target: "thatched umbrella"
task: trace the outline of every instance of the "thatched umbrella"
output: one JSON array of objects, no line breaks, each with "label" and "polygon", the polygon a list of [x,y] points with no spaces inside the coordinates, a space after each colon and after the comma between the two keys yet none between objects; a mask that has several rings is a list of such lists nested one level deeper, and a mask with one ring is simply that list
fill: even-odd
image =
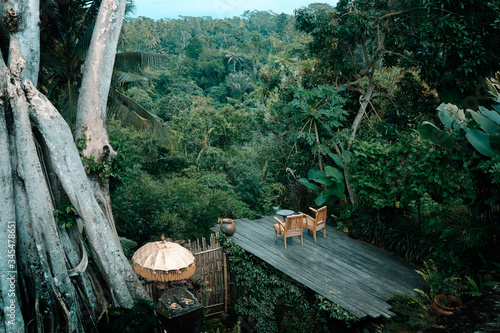
[{"label": "thatched umbrella", "polygon": [[164,236],[162,235],[161,241],[147,243],[136,251],[132,258],[134,265],[134,270],[143,277],[150,280],[166,282],[186,279],[193,275],[195,271],[195,259],[192,253],[187,249],[176,243],[166,241]]}]

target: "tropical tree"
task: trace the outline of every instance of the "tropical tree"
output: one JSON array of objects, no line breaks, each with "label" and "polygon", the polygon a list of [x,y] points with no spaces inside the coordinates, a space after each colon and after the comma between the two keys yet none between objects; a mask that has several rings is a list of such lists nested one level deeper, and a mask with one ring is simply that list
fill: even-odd
[{"label": "tropical tree", "polygon": [[306,84],[317,84],[318,81],[345,87],[349,91],[359,97],[359,107],[351,125],[348,145],[344,148],[348,149],[354,140],[368,107],[373,107],[372,100],[378,97],[390,95],[390,92],[378,90],[374,75],[380,67],[382,56],[385,51],[384,44],[387,31],[383,22],[380,18],[387,10],[387,5],[380,3],[372,4],[358,4],[354,1],[339,1],[335,9],[325,4],[320,5],[316,4],[296,11],[296,24],[299,29],[312,35],[313,40],[309,45],[310,52],[316,56],[315,70],[306,69],[307,75]]},{"label": "tropical tree", "polygon": [[42,68],[38,84],[39,89],[44,92],[70,123],[74,123],[78,96],[78,87],[81,80],[81,66],[83,65],[100,3],[100,1],[81,0],[64,2],[48,0],[40,1],[41,11],[40,17],[41,23],[41,57],[40,64]]},{"label": "tropical tree", "polygon": [[240,63],[241,65],[243,58],[241,54],[237,53],[238,49],[239,48],[234,47],[233,46],[227,54],[226,53],[227,62],[228,64],[233,63],[233,73],[237,72],[236,71],[236,63]]},{"label": "tropical tree", "polygon": [[[423,138],[427,139],[434,143],[449,148],[456,146],[456,140],[470,144],[477,153],[469,157],[464,164],[475,182],[477,195],[474,212],[476,216],[483,219],[485,225],[491,224],[492,229],[496,229],[497,220],[496,216],[500,210],[499,204],[500,162],[500,104],[495,104],[491,110],[481,106],[476,111],[459,109],[456,105],[443,103],[438,108],[439,118],[447,131],[442,131],[435,125],[426,121],[419,125],[418,129]],[[495,81],[487,81],[491,93],[495,99],[496,103],[500,103],[500,94],[496,87]]]},{"label": "tropical tree", "polygon": [[143,69],[166,62],[170,59],[163,55],[153,53],[141,52],[121,52],[116,54],[114,68],[108,98],[108,104],[109,114],[113,116],[117,116],[125,126],[131,126],[137,130],[146,132],[158,139],[166,143],[170,143],[170,134],[164,122],[155,113],[133,100],[126,94],[126,90],[131,86],[143,87],[149,85],[150,81],[148,78],[142,75]]},{"label": "tropical tree", "polygon": [[250,78],[245,73],[240,72],[229,74],[226,80],[228,89],[232,93],[234,97],[238,98],[239,97],[252,88],[252,82]]},{"label": "tropical tree", "polygon": [[[0,316],[0,330],[8,332],[43,331],[58,331],[83,332],[96,324],[109,302],[119,306],[132,307],[135,299],[148,297],[123,253],[110,216],[107,195],[98,177],[87,177],[80,155],[88,165],[98,166],[101,171],[106,164],[112,163],[115,153],[109,142],[105,126],[106,104],[118,39],[125,11],[125,1],[106,1],[101,3],[87,54],[84,62],[83,75],[76,111],[76,125],[75,136],[79,139],[81,151],[77,149],[71,130],[57,110],[37,88],[40,48],[39,1],[18,1],[0,5],[9,32],[1,38],[0,83],[0,185],[3,190],[0,196],[1,252],[10,256],[0,264],[0,303],[3,310]],[[53,213],[59,205],[72,206],[72,222],[57,223]],[[87,247],[90,252],[94,270],[88,264]],[[17,14],[22,15],[22,20],[17,20]]]},{"label": "tropical tree", "polygon": [[[420,69],[424,79],[433,80],[427,83],[433,87],[441,88],[451,81],[464,92],[470,90],[465,83],[474,75],[485,76],[493,69],[498,68],[498,59],[484,51],[499,34],[491,34],[498,29],[498,23],[491,13],[498,5],[491,2],[477,6],[465,0],[457,5],[442,0],[415,2],[384,1],[374,2],[342,0],[337,3],[335,8],[325,4],[314,4],[296,11],[296,25],[298,29],[311,35],[313,40],[309,43],[309,51],[317,59],[313,68],[306,68],[303,72],[305,85],[313,86],[323,83],[342,86],[358,101],[357,110],[353,116],[346,142],[339,145],[341,150],[350,150],[360,128],[370,109],[375,110],[375,101],[392,100],[401,77],[395,76],[393,81],[380,86],[376,74],[381,70],[382,65],[391,66],[398,65],[404,68]],[[442,73],[457,74],[453,80],[443,78]],[[443,93],[446,89],[440,89],[438,93]],[[473,53],[462,51],[472,49]],[[464,35],[459,38],[456,34]],[[443,68],[444,63],[449,67]],[[342,159],[342,154],[337,155]]]},{"label": "tropical tree", "polygon": [[500,70],[498,56],[500,52],[500,25],[497,14],[500,10],[499,1],[478,1],[461,0],[453,2],[446,0],[394,1],[390,10],[382,16],[391,32],[386,39],[385,47],[388,51],[384,57],[385,64],[418,69],[420,75],[432,89],[436,89],[444,102],[454,103],[467,108],[474,108],[488,101],[488,95],[484,93],[484,80]]},{"label": "tropical tree", "polygon": [[310,89],[306,89],[299,85],[295,84],[290,84],[281,90],[280,99],[276,106],[277,116],[281,119],[289,119],[285,122],[287,133],[290,134],[291,142],[299,140],[304,141],[316,157],[319,168],[323,172],[323,156],[330,152],[328,147],[327,142],[335,138],[335,133],[345,119],[347,113],[343,108],[345,101],[338,91],[332,86],[320,86]]}]

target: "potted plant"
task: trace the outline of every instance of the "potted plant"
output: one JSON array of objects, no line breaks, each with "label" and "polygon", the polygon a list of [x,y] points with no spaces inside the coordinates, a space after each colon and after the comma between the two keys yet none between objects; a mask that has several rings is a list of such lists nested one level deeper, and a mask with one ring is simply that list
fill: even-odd
[{"label": "potted plant", "polygon": [[463,286],[459,277],[455,276],[450,276],[438,270],[436,266],[431,263],[424,263],[424,269],[416,271],[423,277],[423,284],[427,292],[418,289],[414,289],[425,297],[432,304],[432,308],[435,313],[447,316],[452,314],[455,311],[463,306],[463,302],[458,297],[463,289]]},{"label": "potted plant", "polygon": [[452,314],[458,309],[462,307],[463,305],[462,301],[458,297],[451,295],[439,294],[434,297],[432,306],[434,311],[439,314],[447,316]]}]

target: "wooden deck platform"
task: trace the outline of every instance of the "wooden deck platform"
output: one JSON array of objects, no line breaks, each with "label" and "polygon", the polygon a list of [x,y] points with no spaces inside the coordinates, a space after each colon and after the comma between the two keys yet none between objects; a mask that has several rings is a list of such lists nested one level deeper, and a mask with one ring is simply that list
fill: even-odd
[{"label": "wooden deck platform", "polygon": [[304,228],[303,247],[300,246],[300,239],[297,237],[287,238],[287,249],[284,248],[283,239],[279,234],[275,243],[273,226],[275,222],[273,217],[269,216],[257,220],[241,219],[235,220],[236,232],[231,238],[236,244],[289,276],[298,282],[320,294],[345,309],[355,314],[360,319],[367,317],[376,318],[381,317],[390,318],[395,315],[387,301],[393,293],[402,293],[415,295],[414,288],[422,288],[419,284],[420,276],[414,271],[419,268],[409,264],[400,258],[396,256],[362,241],[352,239],[346,234],[327,224],[326,239],[322,232],[317,234],[316,244],[311,233]]}]

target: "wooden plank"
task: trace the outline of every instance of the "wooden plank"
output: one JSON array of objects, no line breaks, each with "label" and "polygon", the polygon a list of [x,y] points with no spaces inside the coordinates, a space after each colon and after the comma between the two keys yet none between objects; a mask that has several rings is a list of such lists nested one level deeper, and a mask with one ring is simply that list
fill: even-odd
[{"label": "wooden plank", "polygon": [[223,260],[223,270],[224,278],[223,276],[224,286],[224,310],[226,314],[228,311],[229,302],[230,298],[230,295],[229,282],[230,284],[228,270],[229,269],[228,265],[228,261],[226,253],[222,252]]},{"label": "wooden plank", "polygon": [[211,252],[217,251],[221,249],[220,247],[215,247],[217,248],[211,248],[203,251],[197,252],[195,253],[198,255],[206,253]]},{"label": "wooden plank", "polygon": [[[415,272],[416,266],[410,265],[393,255],[389,254],[382,250],[366,243],[351,239],[343,233],[328,226],[327,227],[327,239],[318,237],[318,243],[312,243],[316,246],[322,246],[325,251],[335,251],[337,256],[343,257],[347,262],[360,262],[360,267],[362,267],[372,275],[378,274],[380,279],[384,279],[390,275],[392,281],[396,281],[397,284],[402,285],[408,284],[413,286],[412,290],[418,282],[420,278]],[[337,241],[340,234],[345,236],[340,245]],[[336,238],[333,244],[328,238],[332,238],[332,234]],[[248,237],[252,237],[252,233],[248,232]],[[252,224],[244,224],[248,228]],[[307,237],[304,237],[304,240],[307,244]]]},{"label": "wooden plank", "polygon": [[[306,245],[307,249],[301,250],[296,254],[301,257],[302,255],[303,259],[309,260],[312,265],[321,265],[337,276],[340,275],[344,275],[349,278],[350,281],[354,281],[359,287],[377,296],[383,295],[383,299],[387,300],[389,295],[395,292],[408,292],[408,289],[388,279],[382,278],[383,277],[377,279],[372,276],[372,270],[369,270],[359,264],[353,265],[353,263],[340,260],[337,255],[332,255],[331,253],[327,253],[323,248],[319,248],[314,242],[311,247]],[[258,226],[254,226],[249,229],[255,228],[258,228]]]},{"label": "wooden plank", "polygon": [[[311,265],[307,258],[297,258],[295,253],[291,251],[277,251],[270,253],[264,249],[265,245],[259,240],[254,240],[253,244],[259,247],[254,246],[249,249],[249,252],[259,252],[259,257],[268,262],[275,259],[281,262],[288,262],[293,261],[294,265],[287,265],[283,272],[293,278],[298,274],[305,276],[309,281],[309,283],[323,284],[324,286],[321,294],[327,297],[332,293],[340,296],[338,297],[350,298],[363,305],[362,311],[367,312],[371,312],[367,307],[373,308],[380,314],[389,317],[394,314],[387,310],[391,307],[387,303],[377,299],[367,293],[362,292],[362,286],[346,280],[341,276],[337,274],[336,279],[332,280],[330,273],[325,271],[321,265]],[[371,317],[377,317],[376,313],[371,313]]]},{"label": "wooden plank", "polygon": [[211,235],[209,240],[202,238],[203,239],[198,239],[194,242],[189,241],[197,261],[195,274],[201,277],[203,281],[207,281],[207,289],[211,289],[212,291],[203,294],[203,302],[208,306],[215,304],[219,304],[224,302],[224,295],[222,294],[223,286],[222,276],[223,272],[220,264],[217,264],[217,258],[221,256],[222,250],[215,238],[215,235]]},{"label": "wooden plank", "polygon": [[[328,294],[329,286],[320,281],[311,281],[308,276],[300,272],[296,274],[293,274],[292,278],[298,282],[303,284],[318,293],[347,310],[355,314],[359,318],[361,319],[369,315],[375,318],[379,316],[379,314],[369,310],[370,313],[366,313],[363,304],[360,304],[355,300],[333,294]],[[277,260],[271,257],[266,256],[266,257],[262,259],[288,276],[291,272],[289,270],[289,266],[285,261]],[[254,243],[246,243],[245,240],[240,239],[236,242],[240,247],[261,258],[262,253],[258,250],[253,251]]]},{"label": "wooden plank", "polygon": [[[383,275],[379,276],[375,274],[377,270],[384,269],[387,265],[380,267],[381,266],[365,267],[367,263],[359,263],[353,260],[353,256],[347,257],[342,257],[342,254],[337,251],[334,244],[327,248],[320,247],[317,243],[311,242],[312,246],[308,246],[308,243],[305,239],[305,247],[308,248],[306,253],[314,259],[318,259],[317,264],[325,264],[333,267],[338,265],[342,266],[346,273],[351,273],[355,279],[359,279],[361,282],[371,277],[375,277],[373,287],[377,287],[381,289],[380,292],[384,294],[391,294],[395,292],[402,292],[404,293],[411,292],[418,282],[409,285],[407,282],[409,276],[406,274],[406,279],[401,282],[393,281],[392,275],[387,272]],[[417,276],[413,270],[412,272],[413,276]],[[368,264],[373,266],[373,263]]]},{"label": "wooden plank", "polygon": [[[232,239],[246,250],[267,262],[286,274],[360,317],[368,315],[375,318],[381,316],[388,318],[394,316],[390,310],[390,306],[386,301],[391,294],[395,292],[412,293],[413,289],[418,287],[419,276],[415,272],[416,266],[409,264],[389,253],[366,243],[351,239],[343,233],[327,225],[327,237],[323,238],[320,233],[315,244],[312,233],[304,232],[304,247],[301,247],[297,236],[287,240],[287,250],[284,249],[282,237],[274,243],[274,232],[272,226],[275,222],[274,217],[271,216],[256,220],[240,219],[235,221],[237,230]],[[329,290],[338,288],[332,295]]]},{"label": "wooden plank", "polygon": [[[409,273],[414,274],[414,270],[416,267],[407,263],[400,258],[384,250],[362,241],[350,238],[347,234],[337,230],[329,225],[327,225],[327,238],[319,237],[317,239],[320,246],[328,245],[331,249],[332,239],[336,246],[339,246],[343,248],[351,254],[357,254],[380,264],[386,266],[388,262],[393,262],[397,264],[398,268],[393,270],[395,274],[400,275],[406,278],[405,273]],[[266,220],[270,221],[269,225],[273,224],[269,217],[260,219],[264,224]],[[241,219],[246,222],[251,220],[245,219]],[[313,239],[311,232],[310,239]],[[391,270],[391,267],[387,267],[388,270]],[[307,232],[304,233],[306,236]]]}]

